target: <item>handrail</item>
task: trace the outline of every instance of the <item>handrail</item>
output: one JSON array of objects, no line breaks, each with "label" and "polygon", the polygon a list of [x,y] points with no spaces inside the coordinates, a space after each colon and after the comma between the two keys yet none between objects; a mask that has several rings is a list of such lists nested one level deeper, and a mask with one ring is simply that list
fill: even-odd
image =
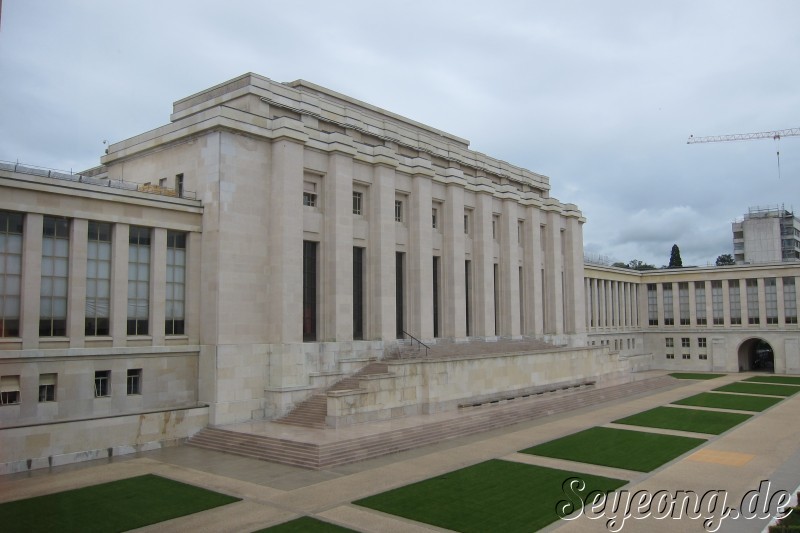
[{"label": "handrail", "polygon": [[424,346],[426,351],[425,353],[425,357],[427,358],[430,347],[429,346],[406,331],[402,330],[403,335],[409,336],[412,341],[412,347],[413,345],[413,341],[416,341],[420,346]]}]

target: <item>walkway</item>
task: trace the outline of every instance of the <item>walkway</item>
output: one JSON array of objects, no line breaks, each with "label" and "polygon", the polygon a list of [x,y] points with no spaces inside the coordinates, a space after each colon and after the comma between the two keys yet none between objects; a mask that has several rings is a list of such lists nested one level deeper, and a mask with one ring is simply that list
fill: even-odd
[{"label": "walkway", "polygon": [[[389,532],[442,531],[436,528],[351,505],[350,501],[493,458],[518,460],[573,470],[618,475],[632,480],[627,490],[692,490],[727,489],[730,504],[737,505],[743,494],[758,487],[761,480],[772,480],[774,489],[794,490],[800,482],[800,426],[796,423],[800,402],[800,393],[720,436],[711,437],[706,445],[650,473],[615,472],[606,468],[517,454],[523,448],[626,416],[747,377],[751,374],[735,374],[709,381],[685,381],[685,385],[544,418],[383,457],[316,471],[184,446],[141,454],[0,477],[0,501],[18,499],[145,473],[155,473],[243,498],[242,502],[147,527],[138,531],[251,531],[307,514],[360,531]],[[704,531],[700,521],[651,520],[625,522],[625,531]],[[573,522],[557,522],[544,531],[574,532],[607,530],[602,522],[580,519]],[[766,521],[724,521],[721,531],[762,531]]]}]

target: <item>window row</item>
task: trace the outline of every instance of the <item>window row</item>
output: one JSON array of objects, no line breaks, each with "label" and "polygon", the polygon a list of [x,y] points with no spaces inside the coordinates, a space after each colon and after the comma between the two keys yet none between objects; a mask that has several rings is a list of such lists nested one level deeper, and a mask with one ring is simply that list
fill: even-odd
[{"label": "window row", "polygon": [[[697,348],[707,348],[707,339],[704,337],[697,337]],[[681,347],[686,348],[691,347],[691,339],[687,337],[681,337]],[[671,348],[675,346],[674,338],[670,337],[665,337],[665,345],[667,348]]]},{"label": "window row", "polygon": [[[39,337],[67,337],[68,292],[70,271],[70,218],[44,216],[43,220],[40,288]],[[86,336],[108,336],[110,331],[112,252],[112,223],[89,221],[86,239],[86,259],[84,331]],[[24,218],[22,213],[0,212],[0,337],[20,337]],[[128,234],[127,335],[147,335],[150,331],[150,304],[152,228],[130,226]],[[167,231],[166,265],[165,335],[183,335],[185,328],[186,248],[186,233]]]},{"label": "window row", "polygon": [[[708,316],[706,282],[702,281],[677,283],[678,293],[678,315],[677,320],[679,325],[691,325],[692,319],[691,313],[690,286],[694,289],[695,303],[694,323],[699,326],[708,324],[724,325],[726,317],[725,300],[726,294],[728,302],[727,317],[731,325],[759,325],[763,318],[766,324],[779,325],[778,287],[777,278],[769,278],[738,280],[727,280],[724,287],[722,280],[715,280],[710,282],[711,317]],[[797,295],[794,277],[785,277],[780,279],[783,304],[783,318],[785,324],[797,324]],[[673,283],[662,283],[661,288],[661,307],[663,315],[663,325],[672,326],[676,324],[673,290]],[[647,284],[647,299],[648,321],[650,326],[659,326],[658,284]],[[760,315],[760,284],[763,286],[765,317]]]},{"label": "window row", "polygon": [[[5,375],[0,377],[0,405],[12,405],[19,404],[21,396],[20,375]],[[38,403],[57,402],[58,378],[58,373],[39,374],[38,391]],[[111,397],[111,370],[101,370],[94,373],[93,394],[95,398]],[[126,395],[142,395],[142,369],[128,369],[126,379]]]}]

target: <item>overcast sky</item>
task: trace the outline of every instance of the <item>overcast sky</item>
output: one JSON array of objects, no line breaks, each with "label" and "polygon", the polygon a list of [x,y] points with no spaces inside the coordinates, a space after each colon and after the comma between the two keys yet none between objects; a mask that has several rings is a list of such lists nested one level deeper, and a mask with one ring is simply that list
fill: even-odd
[{"label": "overcast sky", "polygon": [[[679,244],[684,264],[704,265],[732,251],[730,223],[754,205],[800,207],[800,137],[732,143],[686,145],[689,137],[800,128],[800,2],[792,0],[727,1],[621,1],[419,2],[135,0],[3,0],[0,27],[0,159],[77,172],[98,165],[104,141],[116,142],[168,123],[172,102],[249,71],[281,82],[305,79],[470,140],[472,149],[549,176],[554,198],[579,205],[588,221],[584,228],[585,252],[626,262],[635,258],[660,266],[667,264],[672,243]],[[779,147],[781,170],[779,178],[776,151]]]}]

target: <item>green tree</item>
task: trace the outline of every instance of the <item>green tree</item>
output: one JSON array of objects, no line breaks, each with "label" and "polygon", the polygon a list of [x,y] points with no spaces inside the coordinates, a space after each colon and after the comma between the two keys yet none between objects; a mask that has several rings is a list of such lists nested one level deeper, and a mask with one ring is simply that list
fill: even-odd
[{"label": "green tree", "polygon": [[735,261],[731,254],[723,254],[718,256],[716,260],[716,266],[723,266],[734,265]]},{"label": "green tree", "polygon": [[655,265],[645,263],[637,259],[632,259],[628,264],[628,268],[639,271],[654,270],[657,268]]},{"label": "green tree", "polygon": [[669,263],[668,268],[682,268],[682,261],[679,248],[677,244],[674,244],[671,250],[670,260]]},{"label": "green tree", "polygon": [[622,268],[626,268],[624,269],[630,268],[628,264],[621,262],[616,262],[611,265],[613,267]]}]

